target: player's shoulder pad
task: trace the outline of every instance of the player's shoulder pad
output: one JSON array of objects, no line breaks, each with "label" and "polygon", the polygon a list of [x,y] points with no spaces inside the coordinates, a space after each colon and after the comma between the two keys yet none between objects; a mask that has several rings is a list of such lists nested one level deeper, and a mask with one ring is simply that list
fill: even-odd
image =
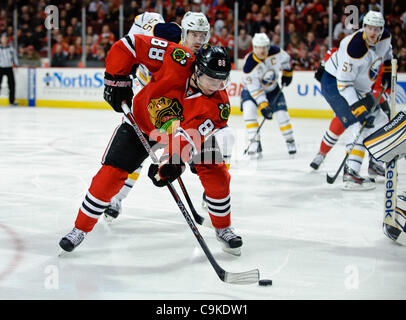
[{"label": "player's shoulder pad", "polygon": [[255,57],[254,56],[253,52],[251,52],[247,57],[243,68],[243,72],[246,73],[250,73],[261,61]]},{"label": "player's shoulder pad", "polygon": [[191,51],[186,47],[177,44],[173,44],[168,46],[167,54],[169,51],[171,59],[182,66],[184,66],[189,65],[195,61],[195,57]]},{"label": "player's shoulder pad", "polygon": [[173,22],[169,22],[171,23],[158,23],[154,26],[153,35],[160,38],[176,43],[180,43],[181,39],[181,27],[177,24]]},{"label": "player's shoulder pad", "polygon": [[280,52],[282,50],[277,46],[272,45],[272,47],[271,45],[268,52],[268,56],[271,56],[276,54]]},{"label": "player's shoulder pad", "polygon": [[363,57],[368,51],[368,46],[363,36],[363,32],[360,31],[355,33],[352,38],[349,42],[347,46],[347,54],[352,58],[359,59]]},{"label": "player's shoulder pad", "polygon": [[382,41],[391,37],[391,35],[389,31],[388,31],[385,27],[382,35],[380,41]]}]

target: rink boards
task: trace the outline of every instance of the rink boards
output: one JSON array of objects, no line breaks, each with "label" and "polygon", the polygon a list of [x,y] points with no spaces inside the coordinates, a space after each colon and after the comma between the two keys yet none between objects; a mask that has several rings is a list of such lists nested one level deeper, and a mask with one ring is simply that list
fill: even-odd
[{"label": "rink boards", "polygon": [[[111,107],[103,99],[103,86],[104,68],[15,68],[16,88],[16,99],[21,106],[38,107],[84,108],[91,109],[106,109]],[[320,84],[314,77],[314,71],[295,71],[291,85],[284,89],[285,96],[290,114],[294,117],[321,118],[331,118],[333,113],[321,93]],[[240,96],[242,88],[241,78],[242,70],[232,70],[231,75],[231,83],[227,89],[229,94],[233,114],[241,114],[240,107]],[[401,109],[406,106],[406,73],[399,73],[398,77],[397,98],[397,108]],[[0,105],[8,105],[8,94],[7,81],[2,81],[0,93]]]}]

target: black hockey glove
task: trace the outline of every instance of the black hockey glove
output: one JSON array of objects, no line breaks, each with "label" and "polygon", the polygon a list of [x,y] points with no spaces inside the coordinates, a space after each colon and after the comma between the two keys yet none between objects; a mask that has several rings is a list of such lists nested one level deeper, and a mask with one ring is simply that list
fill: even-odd
[{"label": "black hockey glove", "polygon": [[389,60],[384,61],[384,62],[382,74],[382,86],[386,86],[386,90],[387,89],[391,88],[391,78],[392,72],[391,61]]},{"label": "black hockey glove", "polygon": [[172,182],[176,179],[183,173],[185,169],[185,165],[181,159],[178,154],[174,154],[171,158],[163,161],[159,164],[151,164],[148,172],[148,176],[157,187],[162,187],[166,185],[168,181]]},{"label": "black hockey glove", "polygon": [[289,86],[292,80],[293,74],[293,70],[291,69],[287,69],[289,70],[282,70],[282,77],[281,82],[283,86]]},{"label": "black hockey glove", "polygon": [[325,70],[324,66],[320,65],[317,69],[314,76],[315,76],[315,79],[320,82]]},{"label": "black hockey glove", "polygon": [[351,106],[351,111],[352,113],[362,125],[363,124],[365,123],[365,127],[368,128],[373,128],[374,126],[373,122],[375,118],[370,112],[375,100],[373,96],[371,94],[367,94],[364,98],[358,101]]},{"label": "black hockey glove", "polygon": [[124,100],[131,109],[132,99],[134,95],[132,88],[132,81],[129,76],[119,75],[114,76],[106,72],[105,71],[104,84],[104,95],[103,93],[104,100],[110,104],[116,112],[123,112],[121,105]]},{"label": "black hockey glove", "polygon": [[262,114],[266,119],[271,120],[273,116],[273,114],[272,109],[268,102],[263,102],[259,105],[258,109],[259,108]]}]

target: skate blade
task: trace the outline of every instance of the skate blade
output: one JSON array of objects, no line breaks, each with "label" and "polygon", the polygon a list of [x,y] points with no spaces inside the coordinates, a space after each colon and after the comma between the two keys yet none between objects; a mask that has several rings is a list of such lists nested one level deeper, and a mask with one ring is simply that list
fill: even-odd
[{"label": "skate blade", "polygon": [[109,224],[113,221],[116,219],[108,215],[104,214],[103,213],[104,221],[107,222]]},{"label": "skate blade", "polygon": [[342,186],[342,190],[347,191],[363,191],[372,190],[376,188],[376,184],[374,183],[364,183],[361,185],[356,183],[348,182],[344,182]]},{"label": "skate blade", "polygon": [[62,258],[67,257],[69,256],[70,252],[66,251],[62,249],[61,249],[58,255],[58,258]]},{"label": "skate blade", "polygon": [[237,248],[230,248],[226,246],[222,245],[222,250],[225,252],[235,256],[241,256],[241,247]]}]

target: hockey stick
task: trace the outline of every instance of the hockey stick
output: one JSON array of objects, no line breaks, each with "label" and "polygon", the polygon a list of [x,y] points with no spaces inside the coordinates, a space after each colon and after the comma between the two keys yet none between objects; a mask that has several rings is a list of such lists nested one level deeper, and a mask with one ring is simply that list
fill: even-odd
[{"label": "hockey stick", "polygon": [[[226,272],[216,261],[196,226],[190,216],[182,201],[171,182],[167,182],[167,186],[185,219],[211,264],[219,278],[224,282],[234,284],[252,284],[260,281],[259,270],[255,269],[239,273]],[[155,153],[152,151],[151,147],[136,122],[127,104],[123,101],[122,108],[127,118],[131,123],[138,137],[154,163],[160,163]]]},{"label": "hockey stick", "polygon": [[[255,134],[252,140],[256,140],[255,139],[257,136],[266,119],[265,117],[264,117]],[[280,95],[281,94],[284,87],[284,85],[282,85],[280,90],[277,94],[275,98],[273,99],[273,103],[277,102],[278,99]],[[246,149],[244,151],[244,155],[248,152],[249,146],[249,144]]]},{"label": "hockey stick", "polygon": [[190,210],[191,211],[195,221],[200,225],[205,226],[211,228],[213,228],[212,224],[206,219],[198,214],[193,204],[181,177],[178,177],[178,181],[182,191],[189,206]]},{"label": "hockey stick", "polygon": [[[327,183],[332,184],[334,183],[341,171],[345,164],[355,145],[362,133],[364,128],[365,128],[366,122],[364,122],[361,127],[357,135],[350,146],[350,147],[334,176],[330,176],[328,173],[326,176]],[[377,106],[382,95],[386,89],[386,86],[384,86],[381,91],[379,95],[375,101],[371,109],[371,113],[373,113],[377,107]]]}]

